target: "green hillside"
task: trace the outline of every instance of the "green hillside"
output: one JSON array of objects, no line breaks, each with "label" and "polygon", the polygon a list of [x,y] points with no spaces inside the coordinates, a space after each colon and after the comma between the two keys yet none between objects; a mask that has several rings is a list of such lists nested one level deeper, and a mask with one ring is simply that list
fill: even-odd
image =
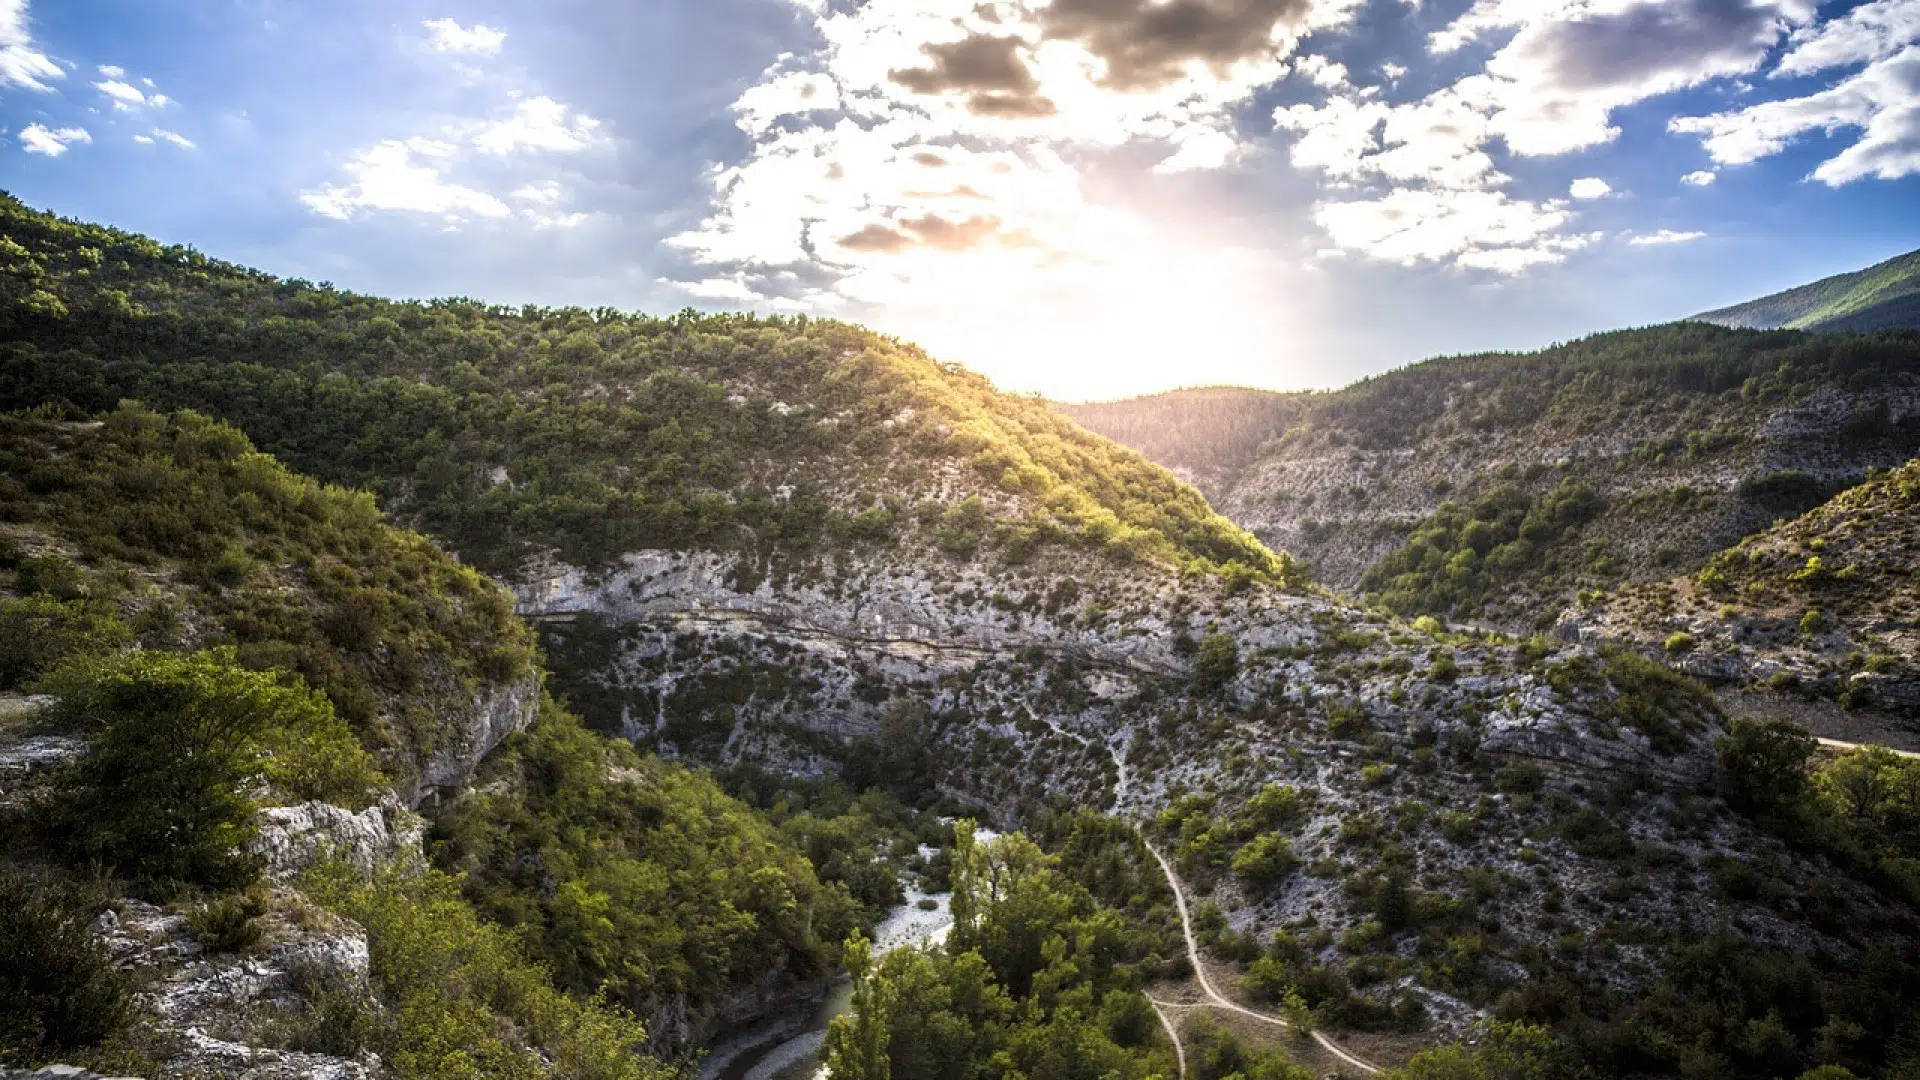
[{"label": "green hillside", "polygon": [[1841,274],[1740,304],[1699,314],[1694,319],[1738,328],[1759,329],[1791,328],[1818,331],[1865,331],[1903,327],[1920,327],[1920,251],[1914,251],[1859,271]]},{"label": "green hillside", "polygon": [[1188,477],[1207,492],[1257,459],[1264,443],[1299,418],[1306,407],[1304,396],[1240,387],[1209,387],[1178,390],[1117,401],[1056,405],[1059,410],[1091,430],[1099,432]]},{"label": "green hillside", "polygon": [[[598,565],[642,547],[797,553],[882,545],[941,526],[979,534],[971,543],[1021,550],[1052,542],[1086,546],[1118,556],[1205,567],[1235,562],[1278,575],[1280,561],[1161,467],[1064,419],[1037,400],[997,392],[984,379],[869,331],[831,321],[695,315],[654,318],[601,309],[510,309],[463,300],[394,303],[303,281],[286,281],[113,229],[59,220],[5,198],[0,215],[0,408],[58,402],[89,413],[133,397],[163,408],[196,407],[233,422],[290,465],[321,478],[374,490],[387,508],[444,539],[481,568],[502,572],[545,550],[577,565]],[[939,515],[972,499],[954,522]]]},{"label": "green hillside", "polygon": [[[1227,461],[1231,467],[1193,475],[1213,506],[1272,546],[1298,556],[1316,579],[1350,595],[1371,597],[1406,615],[1431,614],[1531,629],[1549,625],[1580,591],[1671,577],[1780,518],[1805,511],[1875,467],[1898,466],[1920,451],[1920,420],[1905,402],[1920,385],[1920,334],[1816,335],[1683,323],[1600,334],[1535,352],[1439,357],[1369,378],[1333,392],[1289,397],[1154,397],[1074,413],[1095,430],[1127,441],[1172,467]],[[1209,417],[1230,410],[1234,452],[1226,453]]]}]

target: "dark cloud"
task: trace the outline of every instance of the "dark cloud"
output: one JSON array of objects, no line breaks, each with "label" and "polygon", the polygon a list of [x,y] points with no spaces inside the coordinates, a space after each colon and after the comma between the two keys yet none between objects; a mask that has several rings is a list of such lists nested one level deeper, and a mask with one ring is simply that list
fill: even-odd
[{"label": "dark cloud", "polygon": [[850,250],[886,254],[898,254],[915,245],[914,241],[902,233],[886,226],[878,224],[871,224],[839,240],[839,245]]},{"label": "dark cloud", "polygon": [[1518,38],[1499,67],[1521,67],[1541,73],[1555,86],[1572,92],[1629,86],[1731,65],[1746,66],[1777,39],[1783,16],[1778,2],[1746,0],[1682,0],[1663,4],[1638,4],[1620,11],[1545,24]]},{"label": "dark cloud", "polygon": [[959,222],[950,221],[934,214],[902,222],[924,245],[940,250],[952,252],[966,251],[982,245],[999,233],[1002,223],[1001,218],[988,216],[975,216]]},{"label": "dark cloud", "polygon": [[1295,28],[1305,21],[1313,0],[1056,0],[1038,14],[1044,31],[1051,38],[1076,41],[1107,64],[1103,84],[1121,90],[1149,90],[1177,80],[1190,62],[1199,61],[1219,70],[1238,62],[1272,54],[1275,28]]},{"label": "dark cloud", "polygon": [[872,223],[839,240],[840,246],[851,250],[891,255],[901,253],[915,246],[922,246],[946,252],[965,252],[997,240],[1004,246],[1029,246],[1034,242],[1027,229],[1002,234],[1002,219],[996,216],[975,216],[956,221],[930,214],[900,221],[897,227]]},{"label": "dark cloud", "polygon": [[922,50],[932,62],[929,67],[893,70],[888,74],[892,81],[916,93],[930,95],[965,94],[969,110],[978,115],[1009,117],[1035,117],[1051,115],[1057,110],[1052,102],[1038,94],[1038,82],[1019,52],[1023,45],[1018,37],[977,34],[956,41],[923,45]]}]

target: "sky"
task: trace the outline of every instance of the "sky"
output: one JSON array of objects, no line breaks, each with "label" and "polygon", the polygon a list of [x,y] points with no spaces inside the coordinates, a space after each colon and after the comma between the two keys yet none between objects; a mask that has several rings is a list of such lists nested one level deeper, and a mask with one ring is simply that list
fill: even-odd
[{"label": "sky", "polygon": [[395,297],[469,296],[497,303],[820,315],[856,320],[982,372],[1004,388],[1079,401],[1221,382],[1289,389],[1335,386],[1434,354],[1539,347],[1604,329],[1664,322],[1920,248],[1920,0],[876,0],[328,0],[0,0],[0,186],[37,208],[133,230],[275,273]]}]

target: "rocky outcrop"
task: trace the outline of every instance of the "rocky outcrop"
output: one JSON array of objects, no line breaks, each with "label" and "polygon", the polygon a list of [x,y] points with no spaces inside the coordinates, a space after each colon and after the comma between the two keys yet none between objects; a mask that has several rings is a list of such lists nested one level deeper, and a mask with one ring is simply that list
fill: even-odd
[{"label": "rocky outcrop", "polygon": [[456,719],[461,728],[422,763],[418,775],[399,792],[406,803],[414,808],[465,786],[482,760],[506,738],[529,727],[538,715],[542,683],[536,676],[514,682],[491,686],[480,692]]},{"label": "rocky outcrop", "polygon": [[425,823],[393,799],[357,813],[318,800],[293,806],[263,808],[257,817],[258,831],[248,849],[263,858],[267,875],[281,881],[292,879],[325,859],[339,859],[363,874],[370,874],[379,865],[408,854],[418,854]]},{"label": "rocky outcrop", "polygon": [[300,1078],[367,1080],[385,1074],[380,1062],[370,1054],[357,1061],[262,1044],[276,1023],[300,1016],[309,1006],[305,995],[315,987],[368,995],[369,950],[366,935],[356,923],[310,909],[295,893],[276,893],[274,909],[260,917],[261,943],[244,953],[213,953],[195,936],[186,917],[138,900],[126,900],[98,917],[92,926],[116,967],[144,975],[148,987],[141,995],[158,1028],[178,1039],[178,1051],[164,1060],[160,1078],[219,1077],[228,1080],[294,1080]]}]

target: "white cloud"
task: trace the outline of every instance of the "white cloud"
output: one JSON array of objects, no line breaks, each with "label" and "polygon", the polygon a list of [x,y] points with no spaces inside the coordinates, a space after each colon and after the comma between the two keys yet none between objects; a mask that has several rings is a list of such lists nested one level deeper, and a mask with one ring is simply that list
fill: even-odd
[{"label": "white cloud", "polygon": [[1699,231],[1677,231],[1666,229],[1661,229],[1656,232],[1633,237],[1629,242],[1632,246],[1654,246],[1686,243],[1703,238],[1707,234]]},{"label": "white cloud", "polygon": [[790,72],[766,80],[744,91],[733,105],[739,127],[748,134],[758,136],[770,130],[775,122],[783,117],[840,110],[842,104],[837,84],[826,74],[815,72]]},{"label": "white cloud", "polygon": [[597,119],[577,112],[551,98],[543,96],[520,101],[511,116],[482,126],[472,137],[472,144],[484,153],[501,155],[523,150],[570,152],[583,150],[597,142],[600,123]]},{"label": "white cloud", "polygon": [[502,218],[512,213],[505,203],[486,192],[446,180],[441,165],[416,159],[448,159],[456,148],[433,140],[415,139],[406,141],[386,140],[362,152],[344,167],[352,182],[301,193],[301,201],[316,213],[339,220],[349,220],[362,211],[393,211],[438,215],[456,223],[471,217]]},{"label": "white cloud", "polygon": [[470,27],[463,26],[451,18],[441,18],[426,21],[422,24],[429,32],[428,46],[435,52],[483,56],[494,56],[500,52],[507,35],[503,31],[478,23]]},{"label": "white cloud", "polygon": [[1840,18],[1795,32],[1788,49],[1772,73],[1775,77],[1807,74],[1883,58],[1920,39],[1920,4],[1909,0],[1876,0],[1853,9]]},{"label": "white cloud", "polygon": [[71,145],[91,143],[92,137],[85,129],[77,127],[50,129],[39,123],[32,123],[19,132],[18,138],[26,151],[52,157],[58,157],[65,153]]},{"label": "white cloud", "polygon": [[156,92],[152,79],[140,79],[147,89],[143,90],[129,81],[123,68],[111,65],[103,65],[97,68],[103,79],[91,85],[107,97],[116,111],[135,111],[148,108],[163,108],[172,102],[167,95]]},{"label": "white cloud", "polygon": [[1717,180],[1717,174],[1709,170],[1696,170],[1681,176],[1681,183],[1696,187],[1706,187],[1712,185]]},{"label": "white cloud", "polygon": [[1895,179],[1920,172],[1920,45],[1910,45],[1891,56],[1876,60],[1860,71],[1823,90],[1803,96],[1763,102],[1742,109],[1705,116],[1674,118],[1668,127],[1675,132],[1699,135],[1713,161],[1723,165],[1745,164],[1778,153],[1807,132],[1859,131],[1856,141],[1812,170],[1811,177],[1835,187],[1868,177]]},{"label": "white cloud", "polygon": [[1595,177],[1583,177],[1573,180],[1570,185],[1569,193],[1572,198],[1580,200],[1589,200],[1603,198],[1612,193],[1612,187],[1603,179]]},{"label": "white cloud", "polygon": [[167,143],[184,150],[191,150],[196,148],[196,144],[188,138],[178,133],[163,128],[154,128],[150,134],[134,135],[134,142],[150,145],[158,141]]},{"label": "white cloud", "polygon": [[1567,253],[1586,246],[1595,237],[1563,233],[1572,213],[1561,201],[1538,203],[1511,198],[1497,191],[1395,189],[1380,197],[1321,203],[1314,211],[1314,218],[1337,248],[1409,266],[1425,262],[1451,262],[1464,267],[1514,274],[1538,264],[1561,262]]},{"label": "white cloud", "polygon": [[0,86],[11,85],[44,92],[51,89],[44,80],[64,78],[65,71],[36,46],[29,31],[27,0],[0,0]]}]

